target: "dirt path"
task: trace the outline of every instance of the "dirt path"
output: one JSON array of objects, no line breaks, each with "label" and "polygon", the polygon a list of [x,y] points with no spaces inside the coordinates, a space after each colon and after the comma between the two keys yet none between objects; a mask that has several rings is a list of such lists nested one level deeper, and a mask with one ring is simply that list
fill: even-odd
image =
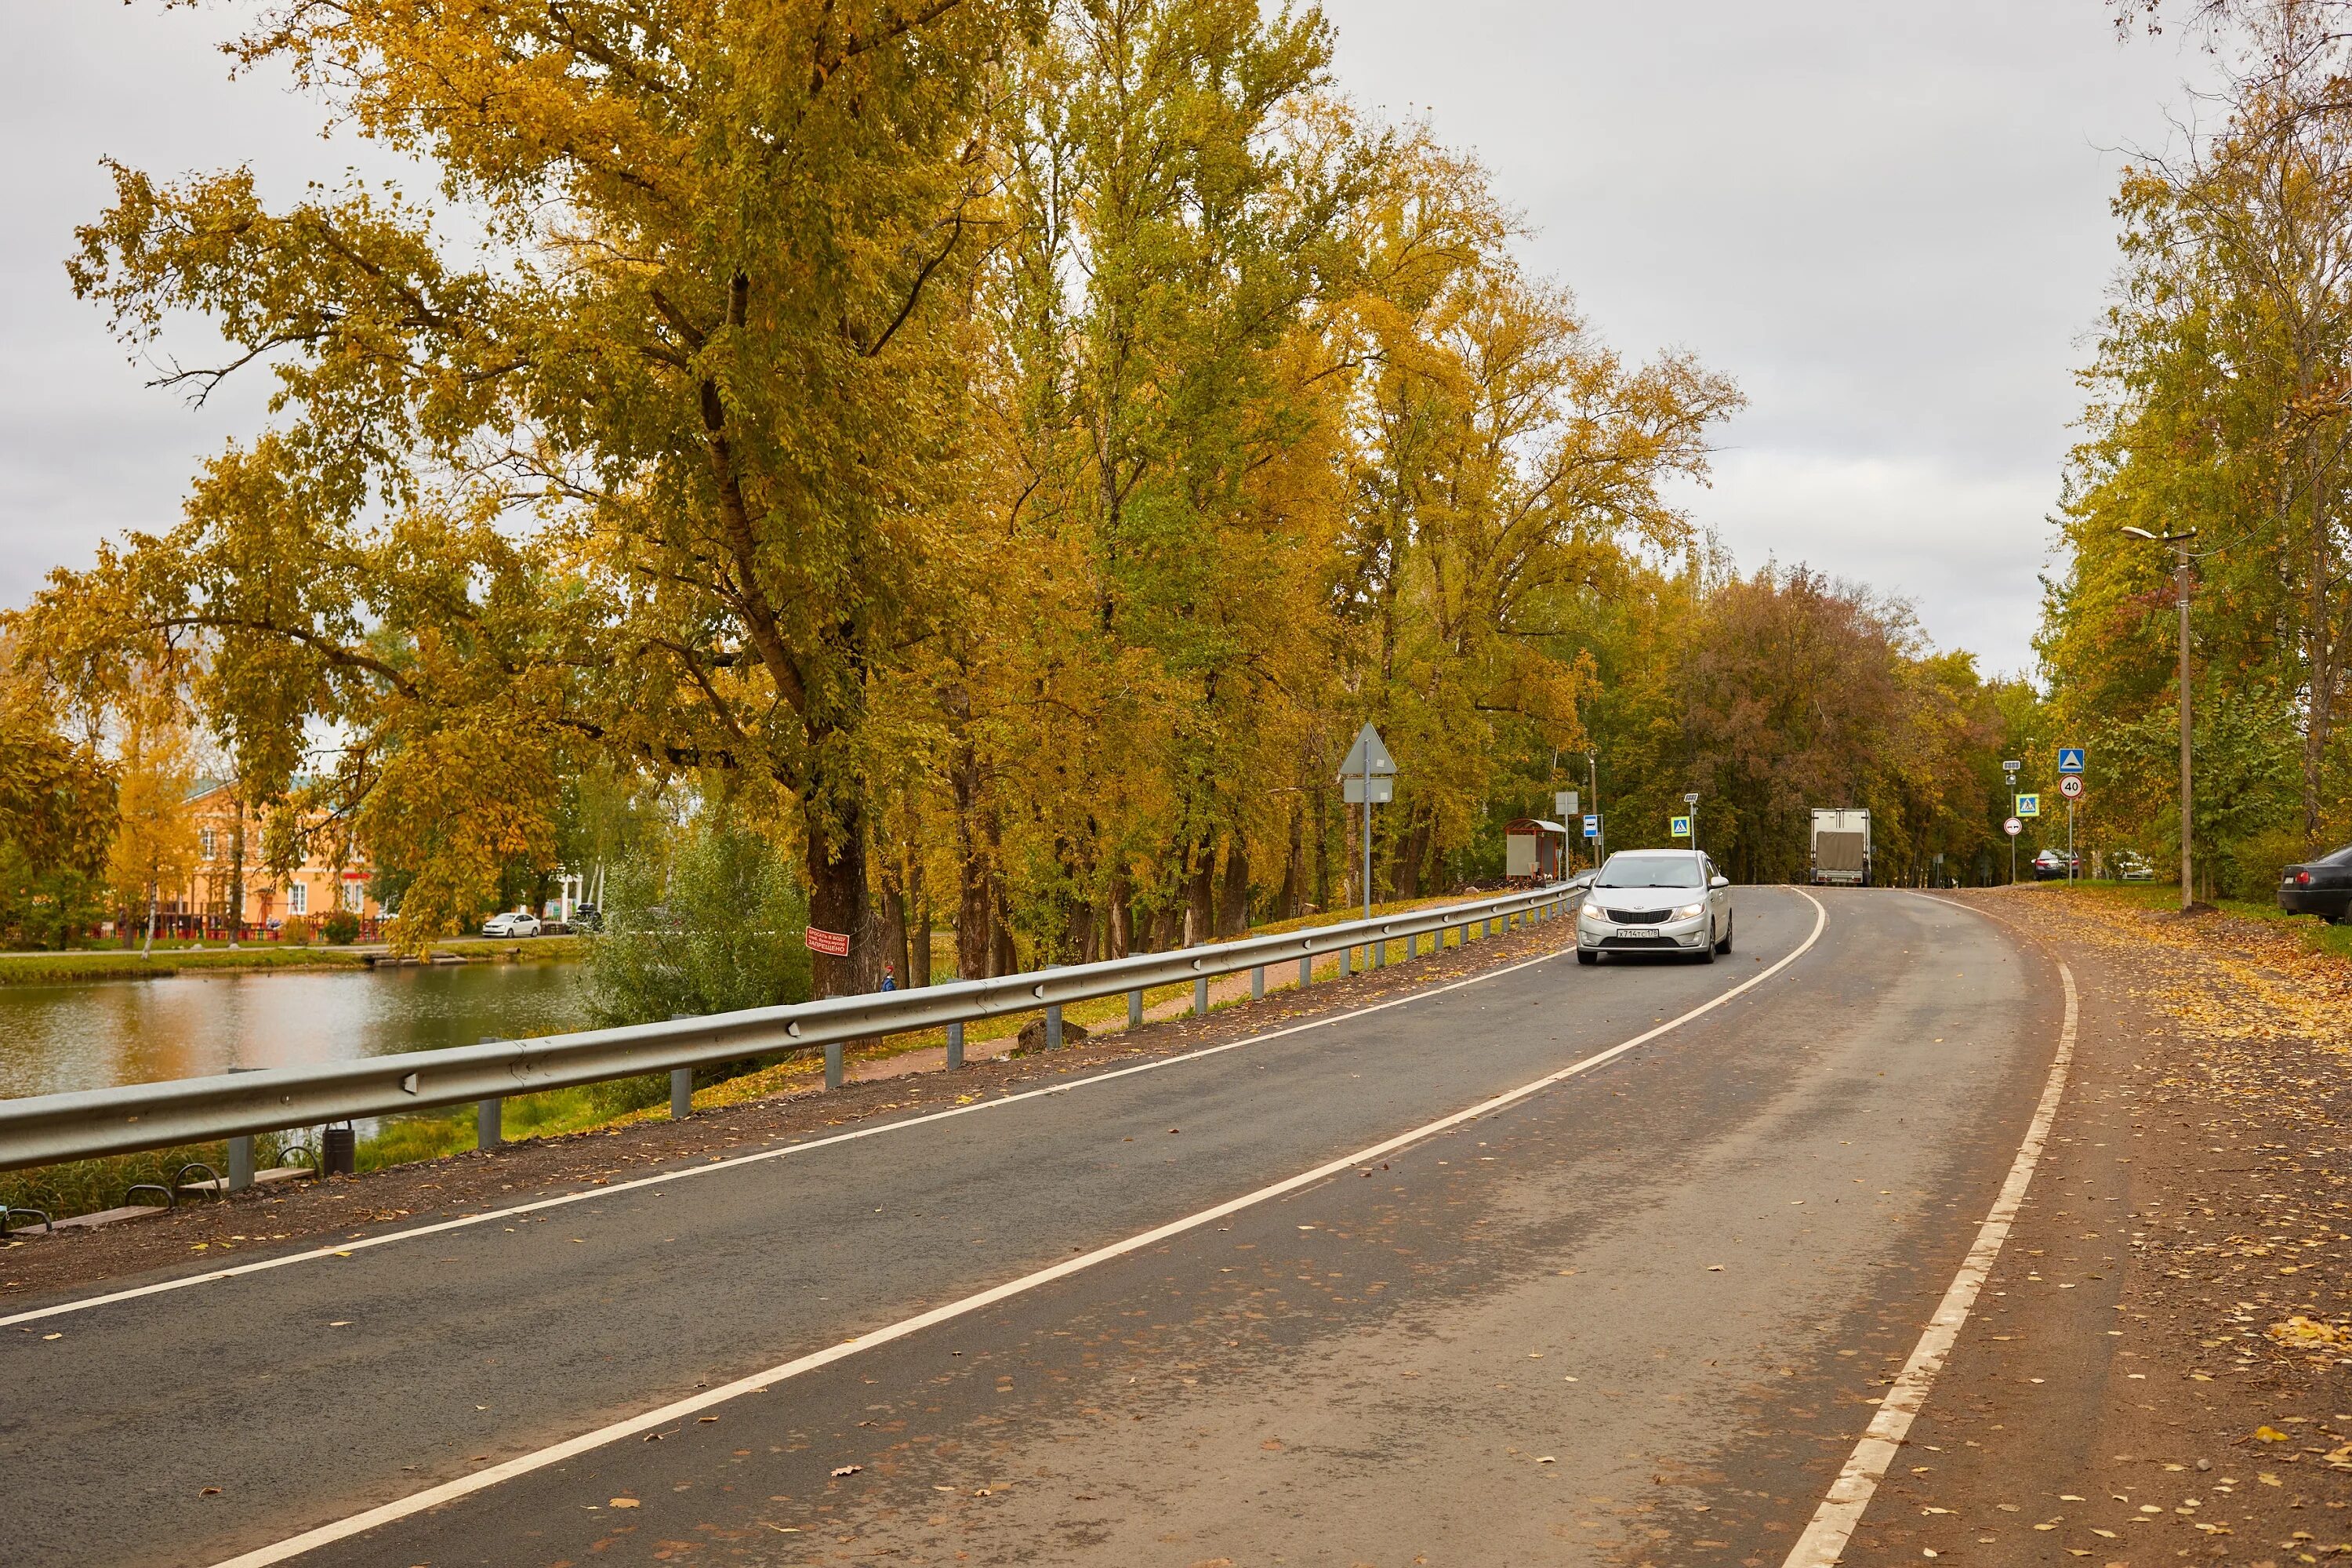
[{"label": "dirt path", "polygon": [[2073,967],[2084,995],[2074,1073],[2025,1210],[1943,1376],[1843,1561],[2129,1564],[2187,1559],[2280,1564],[2352,1557],[2352,1325],[2346,1258],[2352,1247],[2351,965],[2299,952],[2290,938],[2250,921],[2154,916],[2096,895],[2048,892],[1972,895],[1964,901],[2006,921]]}]

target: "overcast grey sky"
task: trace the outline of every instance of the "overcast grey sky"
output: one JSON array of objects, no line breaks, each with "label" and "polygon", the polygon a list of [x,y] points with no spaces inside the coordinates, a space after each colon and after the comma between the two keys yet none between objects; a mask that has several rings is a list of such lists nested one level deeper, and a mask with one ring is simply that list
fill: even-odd
[{"label": "overcast grey sky", "polygon": [[[2062,461],[2080,398],[2072,378],[2115,260],[2107,203],[2125,147],[2162,143],[2202,63],[2171,39],[2117,41],[2102,0],[1325,0],[1339,32],[1341,86],[1395,117],[1426,113],[1445,140],[1477,151],[1536,228],[1528,259],[1572,286],[1601,332],[1633,356],[1681,344],[1740,381],[1751,406],[1725,431],[1715,486],[1691,503],[1745,565],[1801,562],[1913,599],[1938,644],[1974,649],[1989,670],[2026,668]],[[85,563],[98,540],[128,527],[168,527],[199,458],[261,421],[261,383],[226,392],[202,412],[152,388],[65,283],[73,227],[103,206],[107,154],[161,174],[251,162],[272,188],[289,193],[369,153],[318,137],[318,110],[267,77],[232,84],[213,45],[234,27],[234,10],[0,0],[10,47],[0,58],[0,604],[20,604],[52,565]]]}]

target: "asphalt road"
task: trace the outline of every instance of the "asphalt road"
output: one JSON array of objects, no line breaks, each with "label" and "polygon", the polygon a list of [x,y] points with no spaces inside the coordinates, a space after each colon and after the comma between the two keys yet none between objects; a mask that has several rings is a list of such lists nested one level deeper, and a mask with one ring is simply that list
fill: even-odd
[{"label": "asphalt road", "polygon": [[[1962,1256],[2030,1118],[2057,1031],[2048,969],[1979,917],[1913,894],[1823,891],[1827,925],[1811,951],[1752,991],[1626,1054],[1475,1121],[990,1305],[312,1552],[302,1563],[411,1565],[690,1563],[1476,1563],[1780,1562]],[[745,1376],[1240,1197],[1552,1073],[1717,996],[1806,941],[1816,905],[1792,889],[1738,893],[1738,952],[1714,965],[1544,961],[1369,1014],[972,1113],[527,1216],[56,1318],[0,1335],[0,1472],[13,1506],[0,1552],[5,1563],[214,1564]]]}]

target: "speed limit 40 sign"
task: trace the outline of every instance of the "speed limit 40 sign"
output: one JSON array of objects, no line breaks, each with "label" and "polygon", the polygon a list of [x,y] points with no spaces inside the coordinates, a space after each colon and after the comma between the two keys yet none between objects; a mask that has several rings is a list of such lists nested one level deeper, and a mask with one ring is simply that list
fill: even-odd
[{"label": "speed limit 40 sign", "polygon": [[2067,774],[2061,777],[2059,784],[2061,795],[2071,801],[2083,796],[2084,788],[2082,777],[2078,774]]}]

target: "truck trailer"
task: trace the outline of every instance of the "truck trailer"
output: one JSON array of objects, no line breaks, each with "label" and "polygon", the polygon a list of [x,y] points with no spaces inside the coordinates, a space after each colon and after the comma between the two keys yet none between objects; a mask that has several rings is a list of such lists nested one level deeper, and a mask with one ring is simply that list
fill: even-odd
[{"label": "truck trailer", "polygon": [[1811,812],[1811,882],[1814,885],[1868,886],[1871,879],[1872,858],[1870,813],[1863,809],[1816,809]]}]

